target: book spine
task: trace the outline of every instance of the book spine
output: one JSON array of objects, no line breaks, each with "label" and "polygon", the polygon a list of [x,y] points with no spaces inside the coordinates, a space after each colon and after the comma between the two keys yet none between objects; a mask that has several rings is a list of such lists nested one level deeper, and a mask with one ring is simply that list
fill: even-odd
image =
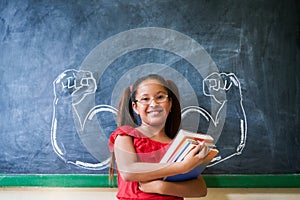
[{"label": "book spine", "polygon": [[178,159],[185,151],[190,145],[190,142],[189,141],[185,141],[182,147],[177,150],[176,154],[174,154],[174,156],[170,158],[171,159],[167,161],[169,162],[176,162]]}]

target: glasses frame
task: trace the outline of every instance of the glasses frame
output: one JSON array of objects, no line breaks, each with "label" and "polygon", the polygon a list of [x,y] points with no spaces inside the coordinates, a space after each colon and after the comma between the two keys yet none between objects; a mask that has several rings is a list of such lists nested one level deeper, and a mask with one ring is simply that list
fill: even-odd
[{"label": "glasses frame", "polygon": [[[169,95],[167,94],[161,94],[157,95],[154,97],[149,98],[149,102],[147,103],[144,102],[143,104],[143,100],[141,99],[146,98],[148,97],[143,97],[139,100],[136,100],[133,102],[138,103],[139,103],[143,105],[149,105],[151,104],[153,100],[157,103],[163,103],[167,101],[168,98],[169,100]],[[164,96],[164,99],[163,100],[159,100],[155,99],[159,96]]]}]

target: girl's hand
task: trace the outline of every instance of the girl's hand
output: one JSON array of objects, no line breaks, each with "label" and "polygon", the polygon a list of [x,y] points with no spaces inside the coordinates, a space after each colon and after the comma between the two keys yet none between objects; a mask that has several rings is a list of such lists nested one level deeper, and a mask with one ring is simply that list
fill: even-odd
[{"label": "girl's hand", "polygon": [[204,142],[203,143],[199,143],[196,147],[189,152],[182,162],[184,173],[185,173],[191,170],[197,166],[198,165],[202,163],[204,159],[208,154],[210,152],[210,148],[207,146],[206,146]]},{"label": "girl's hand", "polygon": [[168,195],[182,197],[201,197],[206,196],[207,192],[207,189],[206,184],[202,176],[200,176],[195,179],[187,180],[189,181],[175,182],[170,182],[159,179],[151,181],[143,182],[139,182],[139,190],[140,190],[146,193],[154,193],[164,195]]},{"label": "girl's hand", "polygon": [[160,191],[162,184],[163,181],[161,180],[152,180],[154,181],[140,182],[139,183],[139,189],[144,192],[147,193],[160,193]]}]

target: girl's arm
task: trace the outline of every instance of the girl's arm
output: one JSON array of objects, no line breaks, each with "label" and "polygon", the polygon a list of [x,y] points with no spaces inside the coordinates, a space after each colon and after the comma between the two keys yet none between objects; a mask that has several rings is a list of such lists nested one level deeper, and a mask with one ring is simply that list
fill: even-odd
[{"label": "girl's arm", "polygon": [[204,157],[208,154],[209,150],[205,145],[199,145],[193,149],[184,161],[180,162],[168,163],[152,163],[138,162],[137,156],[134,147],[132,138],[129,136],[123,136],[119,135],[115,141],[114,148],[117,166],[121,176],[126,181],[148,181],[160,179],[164,177],[188,172],[189,171],[201,163],[202,163]]},{"label": "girl's arm", "polygon": [[148,182],[140,182],[140,187],[139,189],[147,193],[156,193],[165,195],[169,195],[183,197],[202,197],[206,196],[207,192],[207,189],[206,184],[202,176],[198,176],[198,177],[199,178],[181,182],[169,182],[160,180],[156,180]]}]

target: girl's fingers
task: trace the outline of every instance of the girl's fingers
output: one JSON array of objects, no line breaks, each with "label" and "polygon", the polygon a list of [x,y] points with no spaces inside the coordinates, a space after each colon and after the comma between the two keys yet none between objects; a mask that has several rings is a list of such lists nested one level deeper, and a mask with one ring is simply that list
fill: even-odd
[{"label": "girl's fingers", "polygon": [[203,145],[199,144],[197,145],[192,149],[191,153],[194,155],[198,154],[201,150],[202,148],[202,146]]},{"label": "girl's fingers", "polygon": [[202,142],[200,143],[194,147],[188,155],[188,157],[192,158],[193,157],[197,157],[201,159],[203,159],[209,152],[209,147],[206,146],[204,142]]},{"label": "girl's fingers", "polygon": [[200,158],[205,158],[210,151],[210,148],[208,146],[204,145],[203,145],[201,150],[200,151],[198,155]]}]

